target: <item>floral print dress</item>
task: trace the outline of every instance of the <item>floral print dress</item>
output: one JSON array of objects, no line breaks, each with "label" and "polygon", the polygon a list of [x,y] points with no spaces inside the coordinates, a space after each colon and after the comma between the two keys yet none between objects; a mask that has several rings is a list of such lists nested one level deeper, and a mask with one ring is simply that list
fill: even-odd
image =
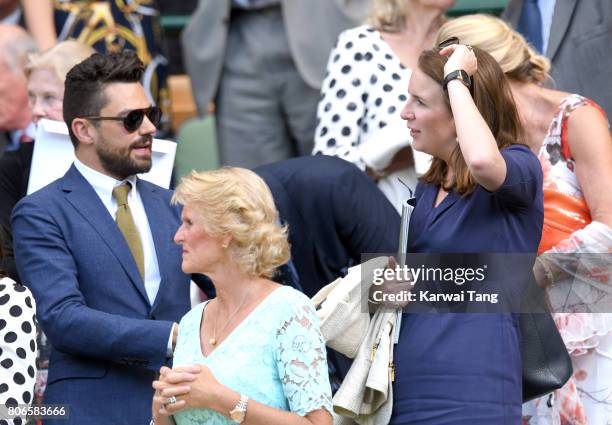
[{"label": "floral print dress", "polygon": [[612,250],[612,229],[603,223],[592,221],[587,204],[575,171],[575,162],[570,151],[567,128],[569,116],[576,108],[589,105],[601,110],[593,101],[574,94],[563,99],[549,129],[539,153],[539,157],[544,175],[544,230],[539,252],[551,266],[563,271],[565,277],[547,289],[557,326],[571,356],[574,368],[574,374],[567,384],[560,390],[524,405],[523,425],[612,425],[612,312],[612,290],[610,254]]}]

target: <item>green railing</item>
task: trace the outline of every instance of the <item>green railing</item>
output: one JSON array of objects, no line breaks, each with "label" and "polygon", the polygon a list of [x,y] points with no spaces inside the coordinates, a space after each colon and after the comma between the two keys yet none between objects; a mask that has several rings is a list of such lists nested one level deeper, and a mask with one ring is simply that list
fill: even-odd
[{"label": "green railing", "polygon": [[[486,13],[499,14],[510,0],[457,0],[456,5],[450,10],[449,15],[456,16],[473,13]],[[165,31],[174,32],[180,32],[189,20],[190,16],[188,15],[164,15],[160,17],[160,23]],[[305,2],[309,0],[301,0]]]},{"label": "green railing", "polygon": [[160,18],[160,25],[167,31],[180,31],[187,23],[190,17],[189,15],[161,15]]},{"label": "green railing", "polygon": [[505,7],[510,0],[457,0],[456,5],[449,11],[449,15],[454,16],[476,13],[489,13],[498,15]]}]

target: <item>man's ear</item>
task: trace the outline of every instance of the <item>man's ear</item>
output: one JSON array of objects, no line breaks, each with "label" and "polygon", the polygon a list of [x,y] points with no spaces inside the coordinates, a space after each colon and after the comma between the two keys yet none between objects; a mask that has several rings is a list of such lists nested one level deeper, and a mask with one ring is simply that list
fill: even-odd
[{"label": "man's ear", "polygon": [[94,141],[94,137],[97,131],[94,126],[90,122],[85,119],[81,118],[75,118],[72,122],[71,127],[72,131],[79,141],[80,143],[87,144],[92,144]]}]

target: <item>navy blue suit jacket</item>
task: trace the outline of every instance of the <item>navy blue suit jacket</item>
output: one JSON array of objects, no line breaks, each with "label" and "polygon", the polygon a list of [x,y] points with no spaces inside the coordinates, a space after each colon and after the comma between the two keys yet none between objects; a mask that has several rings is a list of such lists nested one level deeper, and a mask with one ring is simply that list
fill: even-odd
[{"label": "navy blue suit jacket", "polygon": [[[44,404],[69,404],[70,421],[61,420],[57,424],[148,424],[153,391],[151,385],[159,369],[166,361],[167,345],[173,322],[177,322],[189,309],[189,276],[181,272],[181,248],[173,242],[173,236],[179,225],[180,209],[170,205],[171,192],[139,179],[137,185],[150,224],[162,279],[154,305],[150,305],[143,282],[127,244],[115,222],[92,187],[72,165],[65,176],[20,201],[15,208],[12,217],[16,263],[22,282],[31,288],[37,302],[38,318],[53,347]],[[56,423],[46,419],[45,425]]]},{"label": "navy blue suit jacket", "polygon": [[336,157],[317,155],[286,160],[258,167],[254,171],[263,178],[271,190],[282,220],[288,224],[292,258],[298,273],[303,290],[310,298],[322,287],[345,274],[348,267],[362,262],[361,255],[367,253],[395,253],[398,247],[400,218],[396,211],[372,180],[354,165]]}]

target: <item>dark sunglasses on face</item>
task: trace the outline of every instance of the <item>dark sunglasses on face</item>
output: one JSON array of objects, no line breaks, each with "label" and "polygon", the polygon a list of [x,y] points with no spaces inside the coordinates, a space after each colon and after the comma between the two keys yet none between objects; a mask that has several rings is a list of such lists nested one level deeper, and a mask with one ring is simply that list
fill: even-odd
[{"label": "dark sunglasses on face", "polygon": [[90,116],[80,117],[89,120],[105,120],[122,121],[124,127],[129,133],[136,131],[142,124],[145,114],[155,127],[159,126],[162,116],[162,112],[160,108],[155,106],[141,109],[135,109],[130,111],[124,116],[114,117]]}]

